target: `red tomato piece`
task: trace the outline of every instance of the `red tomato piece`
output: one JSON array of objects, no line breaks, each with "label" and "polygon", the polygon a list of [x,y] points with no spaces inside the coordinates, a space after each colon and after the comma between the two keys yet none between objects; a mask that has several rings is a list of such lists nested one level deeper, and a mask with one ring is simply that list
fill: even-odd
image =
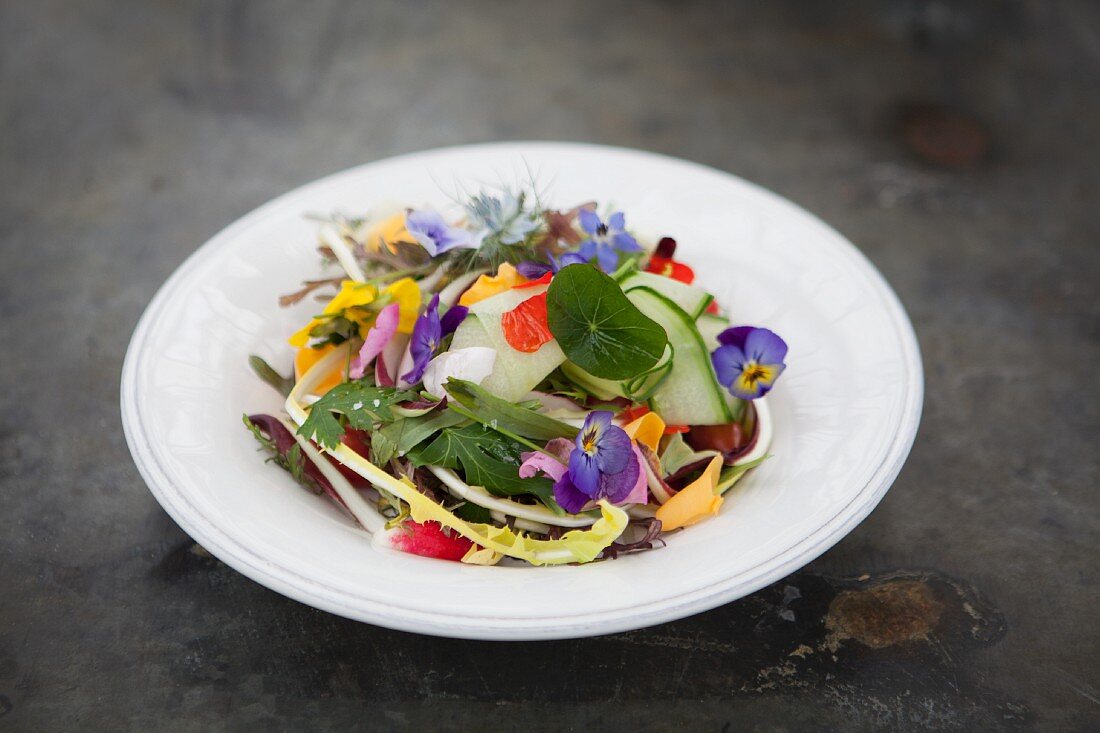
[{"label": "red tomato piece", "polygon": [[547,293],[541,293],[522,302],[512,310],[503,314],[501,324],[505,339],[512,348],[524,353],[533,353],[554,338],[548,327],[547,317]]}]

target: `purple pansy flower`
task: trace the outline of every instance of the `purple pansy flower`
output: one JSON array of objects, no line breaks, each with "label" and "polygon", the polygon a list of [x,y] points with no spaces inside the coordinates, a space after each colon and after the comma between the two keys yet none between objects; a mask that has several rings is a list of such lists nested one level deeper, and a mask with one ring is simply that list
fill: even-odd
[{"label": "purple pansy flower", "polygon": [[604,222],[595,211],[583,209],[577,214],[581,227],[588,235],[588,239],[581,243],[578,254],[588,262],[595,260],[605,272],[613,272],[618,265],[619,252],[634,252],[642,250],[635,238],[625,231],[625,215],[621,212],[615,212]]},{"label": "purple pansy flower", "polygon": [[583,264],[590,261],[577,252],[566,252],[559,258],[549,255],[550,264],[531,261],[520,262],[516,267],[518,273],[531,280],[537,279],[548,273],[555,274],[565,267],[571,264]]},{"label": "purple pansy flower", "polygon": [[641,471],[630,438],[622,428],[612,424],[612,413],[608,411],[593,411],[587,415],[583,426],[575,441],[575,446],[569,456],[568,469],[554,484],[555,499],[567,512],[578,513],[589,501],[607,498],[612,504],[622,502],[634,489]]},{"label": "purple pansy flower", "polygon": [[474,239],[470,232],[465,229],[448,225],[439,213],[430,209],[408,211],[406,218],[406,228],[425,249],[433,257],[454,248],[468,248],[475,245]]},{"label": "purple pansy flower", "polygon": [[429,304],[414,325],[408,348],[412,366],[400,379],[411,385],[420,382],[427,366],[444,337],[455,330],[467,314],[467,307],[455,306],[448,310],[441,320],[439,312],[439,295],[435,294]]},{"label": "purple pansy flower", "polygon": [[757,399],[768,393],[785,368],[783,361],[788,349],[787,344],[777,335],[768,329],[744,326],[727,329],[717,336],[720,346],[712,354],[712,362],[719,382],[729,390],[732,395],[745,400]]}]

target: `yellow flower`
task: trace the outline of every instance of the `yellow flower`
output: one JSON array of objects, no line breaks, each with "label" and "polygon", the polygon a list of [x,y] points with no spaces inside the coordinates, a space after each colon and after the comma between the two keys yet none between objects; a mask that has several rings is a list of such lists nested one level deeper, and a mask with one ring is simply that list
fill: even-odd
[{"label": "yellow flower", "polygon": [[649,412],[623,427],[628,436],[639,443],[646,445],[650,450],[657,452],[658,444],[663,435],[666,426],[662,418],[654,412]]},{"label": "yellow flower", "polygon": [[398,242],[414,242],[415,240],[406,228],[406,214],[403,212],[393,215],[383,220],[370,229],[366,239],[366,246],[373,251],[378,251],[384,244],[390,251],[394,251],[393,243]]},{"label": "yellow flower", "polygon": [[694,524],[718,513],[725,498],[714,493],[719,479],[723,460],[721,456],[714,456],[700,477],[676,494],[656,511],[656,516],[662,523],[662,530],[666,531]]},{"label": "yellow flower", "polygon": [[399,333],[411,333],[418,317],[422,301],[422,295],[419,287],[413,279],[406,277],[394,282],[384,289],[382,293],[388,293],[391,297],[393,302],[399,304],[400,314],[398,328]]},{"label": "yellow flower", "polygon": [[[348,309],[360,309],[376,300],[378,291],[373,284],[357,282],[352,280],[344,280],[341,285],[341,290],[325,307],[321,315],[313,318],[309,324],[294,334],[289,340],[290,345],[297,347],[305,346],[309,339],[309,333],[315,327],[342,315],[353,321],[360,320],[355,312],[347,313]],[[373,313],[369,316],[373,322]]]},{"label": "yellow flower", "polygon": [[[366,308],[379,299],[379,292],[375,284],[344,280],[336,296],[326,305],[322,313],[290,338],[289,343],[296,347],[303,347],[308,343],[310,331],[315,327],[341,316],[358,325],[359,337],[364,337],[376,318],[378,310]],[[405,277],[385,287],[381,293],[390,296],[390,301],[399,304],[400,314],[398,332],[411,333],[418,316],[422,300],[421,290],[412,278]]]},{"label": "yellow flower", "polygon": [[477,280],[460,298],[459,305],[469,306],[510,289],[518,285],[528,282],[527,278],[518,273],[515,267],[508,263],[504,263],[499,266],[496,276],[492,276],[485,274],[481,275]]}]

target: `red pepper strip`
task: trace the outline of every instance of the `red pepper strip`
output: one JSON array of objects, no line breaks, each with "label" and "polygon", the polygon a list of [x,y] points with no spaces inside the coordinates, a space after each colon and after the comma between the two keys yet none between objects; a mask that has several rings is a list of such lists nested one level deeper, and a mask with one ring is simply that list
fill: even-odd
[{"label": "red pepper strip", "polygon": [[716,315],[720,314],[720,309],[717,301],[711,301],[708,305],[706,309],[706,313]]},{"label": "red pepper strip", "polygon": [[[645,405],[640,404],[627,407],[619,413],[619,418],[626,423],[632,422],[643,416],[651,411],[649,407]],[[682,425],[666,425],[663,434],[668,435],[679,433],[685,433],[690,431],[690,427]]]},{"label": "red pepper strip", "polygon": [[637,405],[626,408],[618,415],[625,423],[629,423],[642,417],[650,412],[650,408],[645,405]]},{"label": "red pepper strip", "polygon": [[522,302],[512,310],[504,313],[501,322],[502,330],[506,340],[511,347],[523,353],[533,353],[554,338],[548,327],[547,317],[547,293],[541,293]]},{"label": "red pepper strip", "polygon": [[439,559],[459,561],[473,545],[472,541],[456,533],[452,534],[444,531],[441,525],[435,521],[420,523],[407,521],[390,536],[391,545],[396,549],[412,554]]},{"label": "red pepper strip", "polygon": [[538,278],[515,286],[511,289],[524,289],[542,285],[549,284],[554,274],[547,272]]},{"label": "red pepper strip", "polygon": [[650,259],[646,267],[647,272],[658,274],[688,284],[692,283],[695,277],[693,270],[688,266],[675,260],[654,255]]}]

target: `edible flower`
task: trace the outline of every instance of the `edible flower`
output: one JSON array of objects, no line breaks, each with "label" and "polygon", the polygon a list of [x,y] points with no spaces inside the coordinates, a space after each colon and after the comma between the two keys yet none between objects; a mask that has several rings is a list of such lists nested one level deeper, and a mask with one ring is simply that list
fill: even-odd
[{"label": "edible flower", "polygon": [[422,294],[415,280],[405,277],[388,285],[380,293],[376,285],[352,280],[344,280],[338,293],[326,305],[320,315],[313,317],[309,323],[289,338],[289,343],[296,347],[303,347],[308,343],[313,329],[342,317],[358,327],[358,336],[365,337],[368,330],[374,323],[379,310],[377,300],[382,296],[388,296],[389,300],[399,306],[399,316],[397,330],[402,333],[410,333],[416,320],[421,304]]},{"label": "edible flower", "polygon": [[338,293],[328,302],[319,316],[315,316],[307,325],[294,334],[289,340],[290,345],[297,347],[305,346],[313,329],[342,315],[351,321],[359,323],[362,331],[373,319],[374,314],[364,309],[376,300],[378,291],[375,285],[351,280],[344,280]]},{"label": "edible flower", "polygon": [[498,269],[496,275],[483,274],[476,280],[474,284],[463,293],[459,300],[459,305],[469,306],[517,286],[528,282],[528,278],[518,272],[516,267],[508,263],[502,263]]},{"label": "edible flower", "polygon": [[657,452],[659,442],[664,434],[666,426],[665,422],[657,413],[647,412],[627,424],[622,428],[628,437],[646,446],[653,452]]},{"label": "edible flower", "polygon": [[656,518],[660,520],[663,532],[694,524],[718,513],[724,499],[716,491],[723,461],[721,456],[715,456],[709,463],[700,477],[673,496],[656,511]]},{"label": "edible flower", "polygon": [[506,245],[513,245],[521,242],[540,225],[539,219],[535,213],[526,209],[526,195],[522,192],[517,194],[506,190],[500,198],[483,193],[473,197],[466,206],[471,226],[481,232],[474,237],[476,246],[484,239],[491,237]]},{"label": "edible flower", "polygon": [[608,411],[593,411],[587,415],[583,426],[575,440],[575,446],[569,455],[568,469],[554,485],[555,500],[568,512],[577,513],[591,500],[607,499],[613,504],[621,502],[631,494],[638,482],[640,467],[632,442],[623,429],[612,423],[612,413]]},{"label": "edible flower", "polygon": [[645,269],[648,272],[664,276],[690,285],[694,280],[696,273],[688,266],[672,258],[676,248],[676,241],[670,237],[663,237],[659,242],[654,254],[650,258]]},{"label": "edible flower", "polygon": [[578,215],[581,227],[588,235],[588,239],[581,243],[578,254],[588,262],[596,260],[605,272],[612,272],[616,269],[620,252],[634,252],[642,250],[635,238],[625,231],[625,215],[621,212],[615,212],[604,222],[597,213],[589,209],[582,209]]},{"label": "edible flower", "polygon": [[455,248],[469,248],[476,245],[470,232],[463,228],[448,225],[439,213],[431,209],[411,210],[406,216],[405,223],[406,229],[422,246],[433,257]]},{"label": "edible flower", "polygon": [[400,317],[400,307],[398,303],[391,303],[383,308],[379,313],[374,324],[367,333],[360,351],[352,361],[349,368],[349,376],[354,379],[359,379],[364,375],[367,366],[373,362],[393,337],[397,330]]},{"label": "edible flower", "polygon": [[409,385],[420,382],[429,363],[444,337],[455,330],[467,313],[467,308],[460,306],[452,307],[441,321],[439,311],[439,295],[435,294],[427,307],[415,323],[410,341],[408,354],[411,360],[411,368],[400,378]]},{"label": "edible flower", "polygon": [[727,329],[718,335],[719,347],[710,355],[719,383],[726,387],[732,395],[745,400],[757,399],[768,393],[785,368],[783,361],[788,349],[787,344],[775,333],[765,328],[741,326]]},{"label": "edible flower", "polygon": [[378,252],[384,247],[392,252],[396,243],[403,242],[410,242],[411,234],[406,228],[406,214],[402,212],[388,217],[379,222],[370,229],[366,236],[366,246],[369,251]]},{"label": "edible flower", "polygon": [[531,280],[555,274],[565,267],[571,264],[584,264],[590,261],[591,256],[587,257],[578,252],[566,252],[560,258],[549,254],[549,263],[545,263],[533,261],[525,261],[518,264],[515,268],[523,275]]},{"label": "edible flower", "polygon": [[432,395],[440,397],[448,396],[444,386],[449,378],[454,378],[464,380],[479,385],[492,373],[496,358],[496,350],[485,347],[470,347],[443,352],[431,360],[423,373],[423,389]]}]

